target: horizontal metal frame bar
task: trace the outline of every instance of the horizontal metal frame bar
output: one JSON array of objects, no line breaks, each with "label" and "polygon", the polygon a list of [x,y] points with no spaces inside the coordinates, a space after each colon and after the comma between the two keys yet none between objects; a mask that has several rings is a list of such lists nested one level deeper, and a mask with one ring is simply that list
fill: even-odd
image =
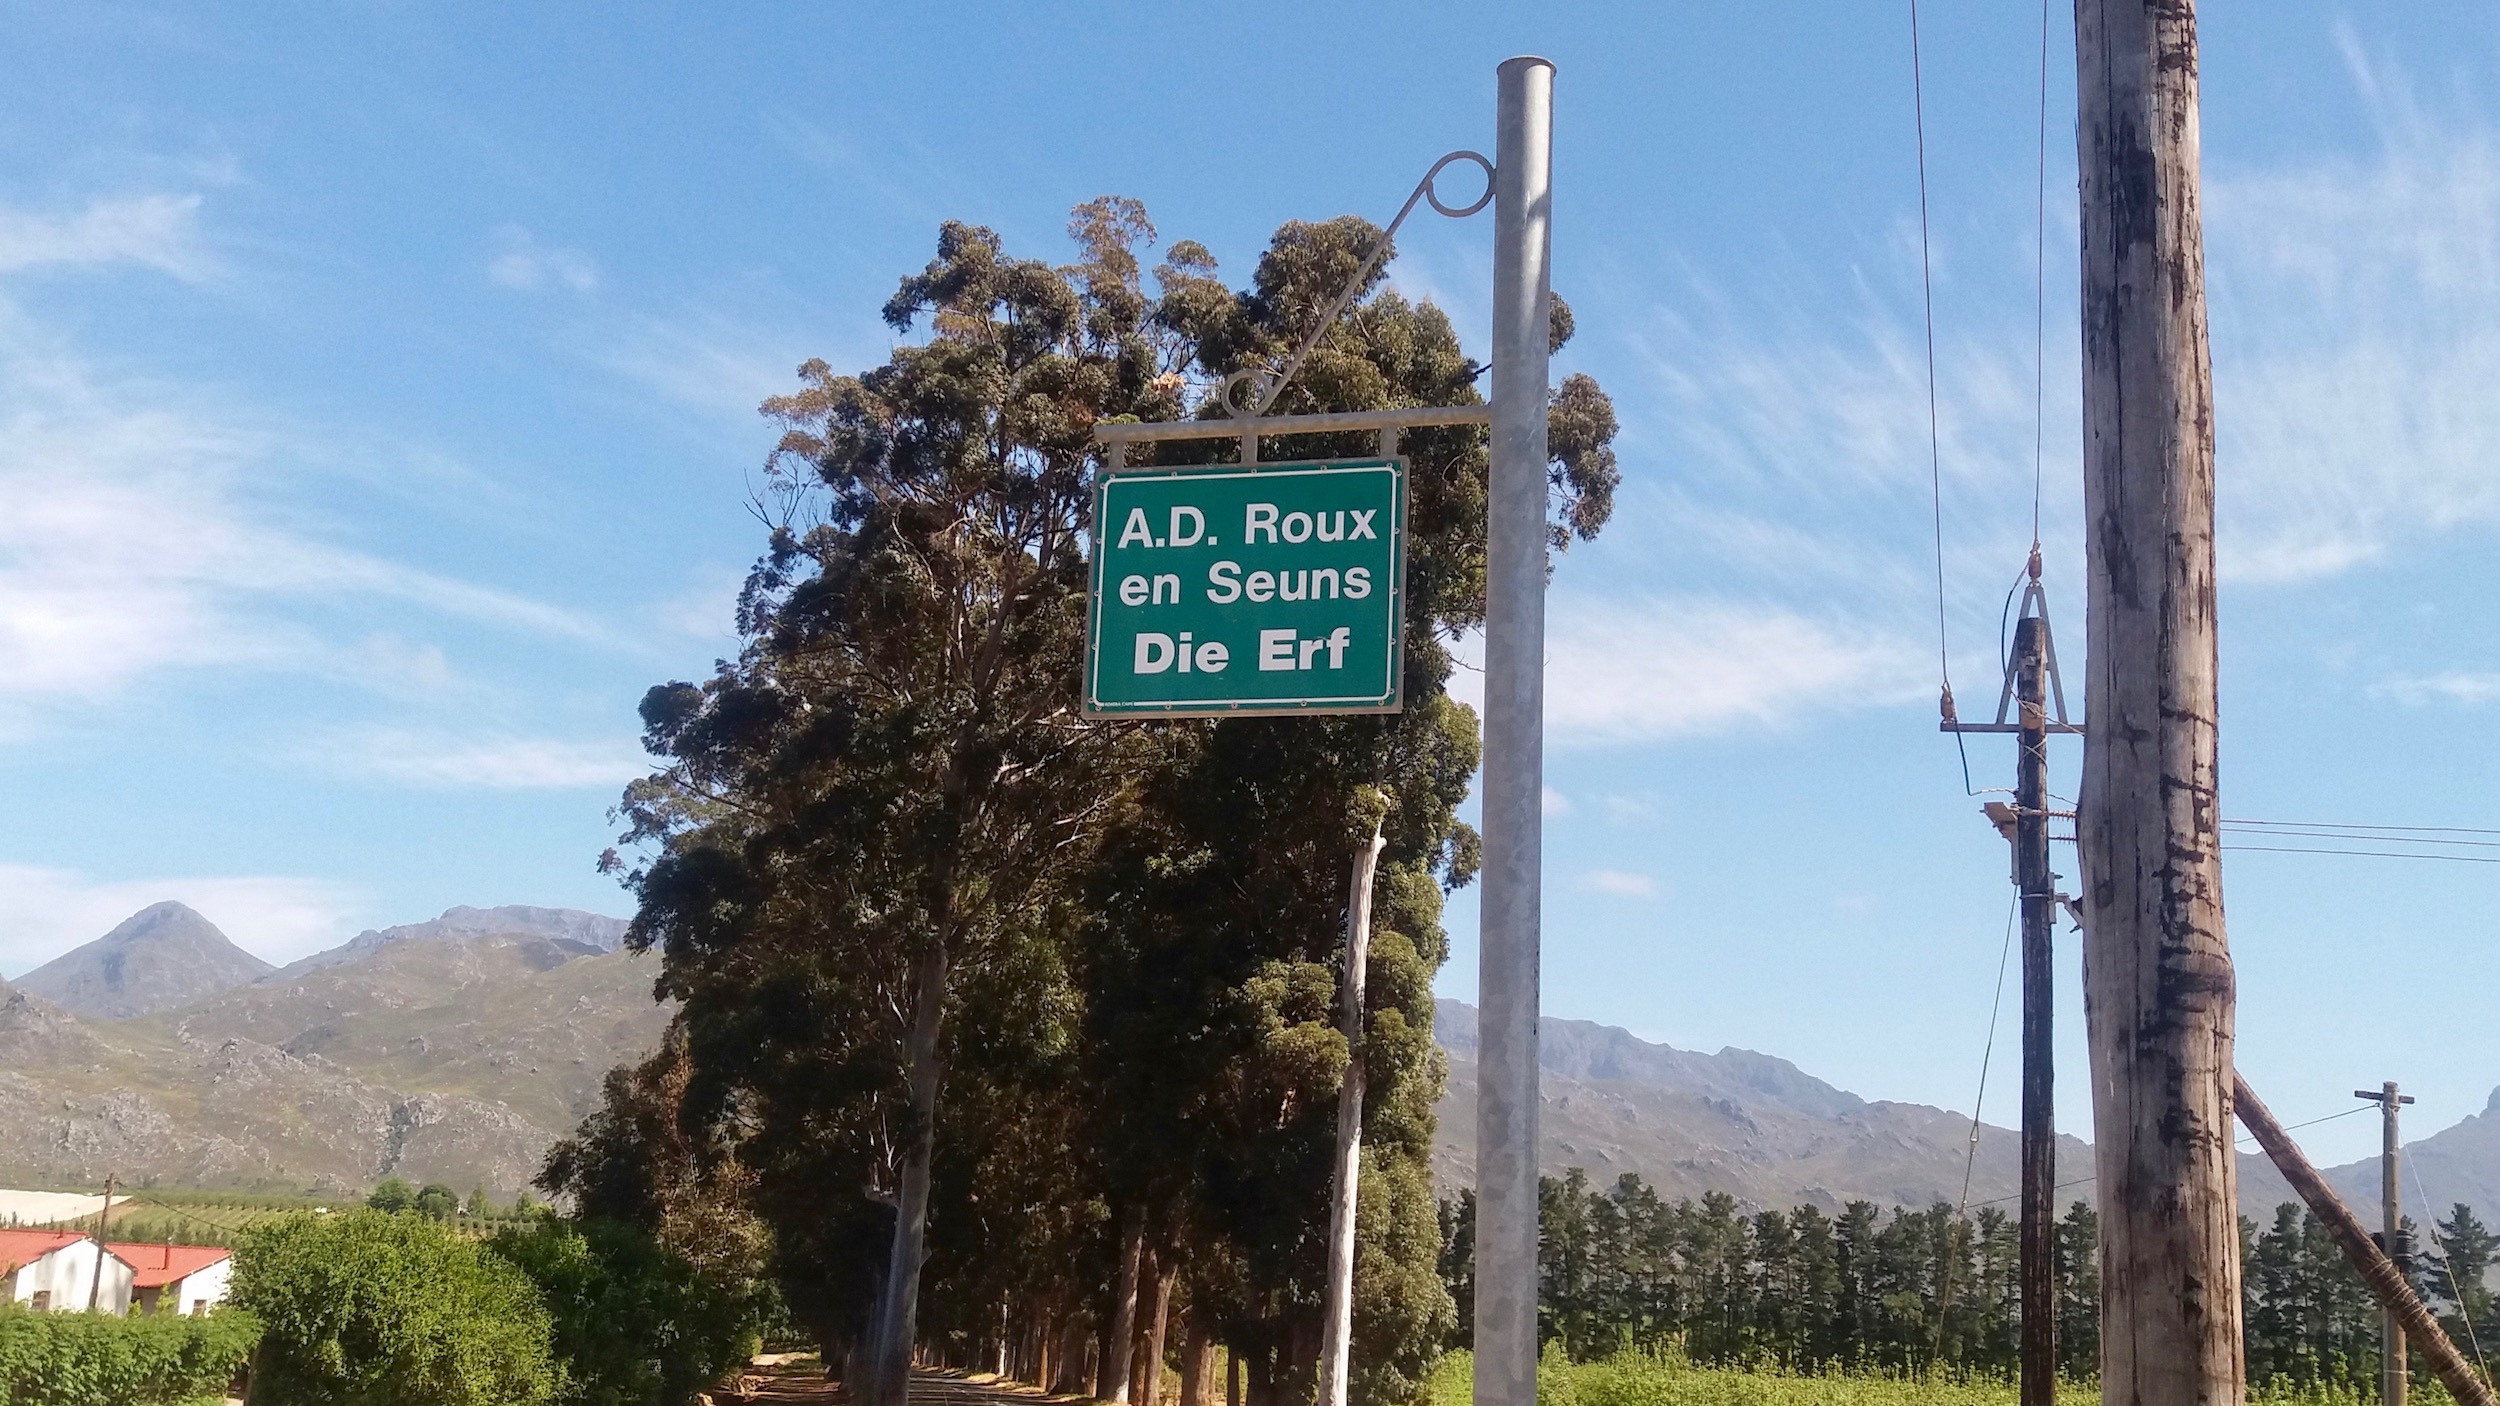
[{"label": "horizontal metal frame bar", "polygon": [[[2018,734],[2025,730],[2020,724],[2003,723],[1968,724],[1962,723],[1940,723],[1939,731],[1945,733]],[[2082,735],[2085,730],[2082,725],[2063,723],[2050,723],[2043,730],[2048,733]]]},{"label": "horizontal metal frame bar", "polygon": [[1425,407],[1233,419],[1096,424],[1092,435],[1099,443],[1116,444],[1205,439],[1238,439],[1246,435],[1268,436],[1397,429],[1453,425],[1489,425],[1492,411],[1490,405]]}]

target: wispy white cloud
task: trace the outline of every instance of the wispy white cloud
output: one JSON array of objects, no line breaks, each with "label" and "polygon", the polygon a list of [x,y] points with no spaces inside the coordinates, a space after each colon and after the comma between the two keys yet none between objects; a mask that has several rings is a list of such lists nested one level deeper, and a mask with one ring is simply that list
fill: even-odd
[{"label": "wispy white cloud", "polygon": [[0,207],[0,273],[60,265],[81,266],[134,263],[194,282],[211,274],[214,264],[199,242],[196,217],[202,200],[198,195],[159,194],[96,199],[73,213],[44,213]]},{"label": "wispy white cloud", "polygon": [[[2218,417],[2220,565],[2233,583],[2297,582],[2346,572],[2438,534],[2500,526],[2500,137],[2480,116],[2430,112],[2397,69],[2344,35],[2348,70],[2377,126],[2369,149],[2254,167],[2208,162],[2203,198]],[[1623,510],[1671,520],[1689,560],[1780,600],[1843,589],[1890,620],[1935,608],[1928,424],[1914,242],[1896,244],[1856,288],[1775,272],[1735,290],[1691,274],[1630,340],[1648,375],[1641,394],[1624,398],[1626,465],[1665,462],[1673,473],[1628,477]],[[2019,318],[1971,316],[1968,298],[1938,328],[1938,454],[1950,623],[1956,642],[1993,636],[1998,595],[2028,534],[2033,436],[2032,330],[2027,296]],[[2052,581],[2072,580],[2081,555],[2074,344],[2051,331],[2045,380],[2047,531]]]},{"label": "wispy white cloud", "polygon": [[2500,701],[2500,672],[2450,671],[2428,675],[2401,676],[2385,680],[2369,688],[2371,696],[2411,706],[2439,703],[2474,706]]},{"label": "wispy white cloud", "polygon": [[1549,635],[1546,720],[1549,737],[1568,745],[1652,741],[1718,731],[1741,724],[1778,724],[1805,713],[1898,703],[1919,696],[1930,686],[1916,650],[1878,631],[1821,622],[1771,604],[1681,596],[1633,600],[1572,600],[1556,609]]},{"label": "wispy white cloud", "polygon": [[1651,875],[1608,869],[1597,869],[1589,872],[1584,879],[1589,888],[1613,896],[1646,900],[1656,898],[1659,885]]},{"label": "wispy white cloud", "polygon": [[1573,811],[1573,805],[1566,795],[1552,787],[1548,786],[1543,788],[1541,810],[1544,817],[1553,818],[1568,815]]},{"label": "wispy white cloud", "polygon": [[143,907],[162,901],[180,901],[200,912],[241,946],[266,960],[282,963],[334,944],[352,933],[369,905],[360,890],[333,881],[281,876],[212,876],[100,879],[68,869],[0,863],[0,974],[16,976],[102,935]]},{"label": "wispy white cloud", "polygon": [[2229,576],[2249,582],[2332,576],[2429,534],[2500,524],[2500,263],[2500,142],[2488,128],[2433,117],[2416,101],[2401,71],[2371,58],[2347,30],[2343,38],[2349,71],[2378,125],[2378,150],[2277,169],[2210,174],[2206,194],[2216,374],[2222,565]]},{"label": "wispy white cloud", "polygon": [[398,601],[438,615],[546,636],[605,643],[605,627],[578,613],[327,541],[292,525],[275,486],[312,454],[290,433],[196,390],[105,373],[0,299],[0,705],[109,697],[159,669],[212,665],[319,669],[366,646],[327,640],[305,621],[303,606],[349,599]]},{"label": "wispy white cloud", "polygon": [[534,291],[544,288],[563,288],[580,294],[594,291],[599,285],[599,272],[591,256],[581,249],[541,243],[529,230],[517,225],[504,225],[494,232],[496,251],[487,265],[487,277],[499,286],[521,291]]},{"label": "wispy white cloud", "polygon": [[1598,803],[1609,819],[1619,824],[1653,820],[1659,817],[1661,810],[1656,800],[1647,796],[1609,793],[1597,797]]},{"label": "wispy white cloud", "polygon": [[812,354],[833,354],[811,346],[803,336],[768,331],[724,316],[697,314],[679,318],[639,317],[609,333],[594,357],[612,372],[678,406],[703,412],[758,442],[757,407],[768,397],[789,393],[797,387],[796,368]]},{"label": "wispy white cloud", "polygon": [[505,735],[467,736],[445,731],[373,727],[336,735],[311,750],[310,759],[322,768],[345,776],[440,790],[555,790],[615,788],[650,771],[651,765],[636,742],[626,739],[588,741]]}]

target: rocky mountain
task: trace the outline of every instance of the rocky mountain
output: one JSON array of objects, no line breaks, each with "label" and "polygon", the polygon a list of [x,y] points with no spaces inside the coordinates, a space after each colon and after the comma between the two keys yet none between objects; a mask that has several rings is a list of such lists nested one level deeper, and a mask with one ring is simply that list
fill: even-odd
[{"label": "rocky mountain", "polygon": [[[1723,1191],[1754,1207],[1812,1204],[1831,1211],[1853,1199],[1913,1207],[1960,1199],[1970,1127],[1967,1115],[1919,1105],[1869,1101],[1804,1073],[1789,1061],[1733,1047],[1710,1056],[1645,1042],[1618,1028],[1548,1017],[1541,1025],[1540,1166],[1551,1175],[1579,1167],[1601,1186],[1630,1171],[1671,1199]],[[1449,1084],[1441,1104],[1435,1169],[1444,1186],[1473,1180],[1477,1011],[1464,1003],[1443,999],[1436,1006],[1436,1034],[1449,1058]],[[1970,1195],[1977,1202],[2012,1195],[2018,1183],[2018,1136],[2009,1129],[1983,1126]],[[2062,1137],[2060,1165],[2089,1169],[2088,1145]]]},{"label": "rocky mountain", "polygon": [[[1960,1201],[1970,1133],[1969,1115],[1922,1105],[1863,1100],[1774,1057],[1732,1048],[1708,1056],[1643,1041],[1618,1028],[1548,1017],[1541,1024],[1540,1168],[1553,1176],[1579,1167],[1599,1186],[1631,1171],[1672,1200],[1718,1189],[1757,1209],[1810,1203],[1829,1211],[1852,1199],[1911,1206]],[[2474,1205],[2487,1222],[2500,1220],[2500,1089],[2483,1114],[2409,1143],[2405,1196],[2417,1216],[2426,1195],[2436,1216],[2458,1200]],[[1473,1181],[1477,1012],[1465,1003],[1443,1000],[1436,1006],[1436,1034],[1449,1059],[1449,1082],[1440,1108],[1435,1173],[1445,1187]],[[1970,1174],[1972,1203],[2009,1205],[2019,1185],[2017,1132],[1986,1124]],[[2245,1138],[2238,1166],[2242,1212],[2263,1224],[2296,1193]],[[2376,1157],[2321,1169],[2332,1186],[2374,1222],[2381,1175]],[[2063,1135],[2059,1141],[2060,1203],[2093,1197],[2092,1152],[2085,1140]]]},{"label": "rocky mountain", "polygon": [[106,934],[18,978],[17,986],[78,1016],[113,1018],[136,1016],[172,1009],[254,980],[274,970],[269,964],[236,946],[212,923],[182,903],[167,901],[144,908]]},{"label": "rocky mountain", "polygon": [[290,964],[281,974],[291,975],[351,961],[395,944],[493,935],[525,934],[570,941],[604,953],[621,947],[628,923],[624,920],[578,910],[515,905],[483,909],[457,905],[430,921],[362,932],[344,944]]},{"label": "rocky mountain", "polygon": [[[99,948],[123,952],[118,999],[152,1007],[117,1019],[84,1013],[24,980],[0,987],[0,1185],[91,1184],[108,1175],[169,1185],[353,1193],[390,1174],[510,1195],[528,1185],[548,1147],[596,1104],[604,1074],[653,1048],[669,1015],[652,997],[657,957],[618,950],[625,923],[567,909],[455,907],[433,921],[377,930],[278,972],[252,971],[204,918],[166,903],[40,972],[102,974]],[[1963,1112],[1859,1097],[1773,1056],[1732,1048],[1709,1054],[1682,1051],[1586,1021],[1545,1020],[1541,1166],[1555,1175],[1578,1166],[1600,1185],[1631,1171],[1671,1198],[1724,1190],[1751,1206],[1923,1205],[1960,1199],[1970,1127]],[[2485,1113],[2412,1143],[2408,1199],[2465,1200],[2500,1223],[2500,1090]],[[1474,1008],[1443,1000],[1435,1017],[1450,1069],[1434,1162],[1445,1187],[1472,1180],[1477,1028]],[[2015,1133],[1984,1126],[1969,1193],[1975,1204],[2010,1201],[2017,1182]],[[2242,1156],[2242,1206],[2260,1221],[2291,1192],[2261,1157]],[[2062,1201],[2091,1197],[2089,1146],[2061,1138]],[[2375,1159],[2326,1170],[2357,1206],[2375,1203]],[[203,994],[162,1007],[186,983]],[[106,987],[66,983],[90,1002]]]},{"label": "rocky mountain", "polygon": [[85,1184],[114,1173],[128,1183],[352,1193],[387,1175],[489,1188],[501,1198],[525,1188],[554,1140],[570,1132],[596,1102],[604,1074],[655,1046],[669,1013],[652,998],[657,958],[610,949],[623,924],[565,910],[454,910],[436,923],[412,925],[330,962],[278,972],[166,1011],[115,1020],[82,1018],[22,989],[0,994],[0,1184]]}]

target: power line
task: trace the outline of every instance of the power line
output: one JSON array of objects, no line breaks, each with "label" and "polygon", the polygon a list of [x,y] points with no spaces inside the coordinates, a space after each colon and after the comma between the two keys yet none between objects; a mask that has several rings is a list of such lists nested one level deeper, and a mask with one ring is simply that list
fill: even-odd
[{"label": "power line", "polygon": [[2220,823],[2225,827],[2303,828],[2345,831],[2380,831],[2393,833],[2462,834],[2500,836],[2500,828],[2486,828],[2445,826],[2361,824],[2340,822],[2293,821],[2224,818]]},{"label": "power line", "polygon": [[2389,851],[2225,844],[2222,849],[2277,853],[2331,855],[2354,857],[2377,857],[2486,864],[2500,864],[2500,857],[2473,856]]},{"label": "power line", "polygon": [[[2357,1113],[2372,1110],[2370,1105],[2356,1105],[2355,1107],[2286,1126],[2286,1132],[2337,1120]],[[2094,1175],[2059,1183],[2052,1190],[2061,1191],[2092,1184],[2096,1179]],[[2003,1204],[2021,1199],[2018,1193],[1971,1204],[1974,1209]],[[2243,1136],[2235,1141],[2235,1149],[2244,1150],[2256,1142],[2256,1138]]]},{"label": "power line", "polygon": [[[1942,711],[1950,718],[1953,695],[1950,682],[1949,639],[1941,493],[1941,461],[1929,225],[1929,200],[1924,136],[1923,73],[1917,0],[1910,0],[1909,7],[1919,208],[1923,322],[1925,341],[1926,394],[1931,456],[1931,484]],[[1964,777],[1966,794],[1973,793],[1965,739],[1958,731],[1954,735]]]},{"label": "power line", "polygon": [[[2265,831],[2244,831],[2260,838],[2298,838],[2302,841],[2368,841],[2385,846],[2449,846],[2453,848],[2473,848],[2477,851],[2500,851],[2500,841],[2442,841],[2438,838],[2405,836],[2378,836],[2360,831],[2290,831],[2286,828],[2265,828]],[[2240,827],[2223,820],[2224,831],[2240,831]]]},{"label": "power line", "polygon": [[2043,471],[2045,408],[2045,199],[2048,132],[2048,73],[2051,17],[2047,0],[2042,0],[2039,84],[2038,162],[2035,195],[2035,439],[2032,517],[2032,543],[2035,554],[2039,549]]}]

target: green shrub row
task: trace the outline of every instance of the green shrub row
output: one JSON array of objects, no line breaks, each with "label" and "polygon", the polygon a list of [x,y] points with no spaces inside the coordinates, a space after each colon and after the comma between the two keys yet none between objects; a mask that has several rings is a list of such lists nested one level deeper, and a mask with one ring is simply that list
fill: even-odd
[{"label": "green shrub row", "polygon": [[262,1329],[249,1313],[230,1310],[199,1318],[164,1316],[122,1317],[80,1313],[35,1313],[12,1306],[0,1308],[0,1406],[186,1406],[219,1400],[254,1348]]}]

